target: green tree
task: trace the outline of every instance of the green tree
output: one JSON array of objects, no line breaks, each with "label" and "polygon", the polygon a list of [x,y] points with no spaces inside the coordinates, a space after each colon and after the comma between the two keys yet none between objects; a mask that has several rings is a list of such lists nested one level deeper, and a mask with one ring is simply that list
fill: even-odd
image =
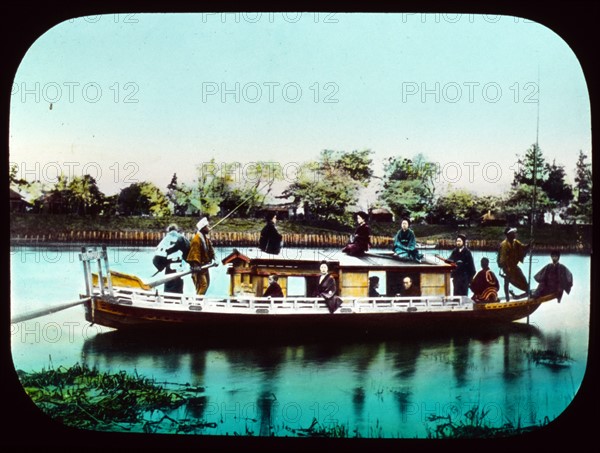
[{"label": "green tree", "polygon": [[523,158],[517,155],[517,163],[512,184],[512,188],[517,188],[520,184],[534,185],[534,168],[535,170],[535,179],[537,187],[541,187],[546,179],[547,173],[547,168],[543,154],[541,150],[537,144],[533,144],[526,152]]},{"label": "green tree", "polygon": [[574,200],[568,210],[568,214],[576,220],[582,221],[588,223],[592,223],[592,189],[593,181],[591,164],[586,161],[588,156],[580,150],[575,170]]},{"label": "green tree", "polygon": [[153,215],[159,217],[166,216],[170,214],[168,199],[166,197],[157,186],[150,182],[140,182],[138,183],[133,183],[129,186],[121,190],[117,203],[119,212],[125,215]]},{"label": "green tree", "polygon": [[536,225],[544,223],[544,213],[548,211],[553,205],[546,193],[538,188],[535,191],[535,210],[531,201],[534,199],[534,185],[521,184],[517,187],[511,189],[502,206],[503,211],[506,215],[509,222],[515,222],[523,223],[524,219],[529,226],[534,219]]},{"label": "green tree", "polygon": [[479,215],[477,208],[477,197],[473,194],[465,190],[459,189],[451,191],[443,196],[439,196],[433,208],[432,213],[439,220],[454,223],[464,218],[468,223]]},{"label": "green tree", "polygon": [[320,155],[319,160],[303,164],[295,181],[288,186],[282,195],[286,197],[292,197],[296,203],[302,203],[307,217],[318,220],[329,221],[345,224],[349,221],[348,207],[357,202],[360,187],[366,187],[372,176],[370,150],[362,151],[343,152],[328,150],[323,150]]},{"label": "green tree", "polygon": [[552,164],[546,164],[547,178],[542,184],[542,189],[547,195],[551,205],[550,210],[549,208],[552,218],[552,222],[554,225],[556,214],[560,214],[562,218],[573,197],[573,192],[571,186],[565,182],[565,172],[563,167],[558,165],[554,160]]},{"label": "green tree", "polygon": [[92,176],[86,174],[82,176],[75,176],[66,186],[64,190],[65,195],[68,201],[69,212],[81,215],[86,215],[88,214],[95,215],[99,214],[103,207],[105,196],[99,189],[95,180]]},{"label": "green tree", "polygon": [[435,199],[435,180],[438,173],[435,163],[428,162],[421,153],[411,159],[400,157],[389,158],[384,165],[383,189],[380,196],[383,201],[398,218],[408,216],[415,220],[423,219],[427,217]]}]

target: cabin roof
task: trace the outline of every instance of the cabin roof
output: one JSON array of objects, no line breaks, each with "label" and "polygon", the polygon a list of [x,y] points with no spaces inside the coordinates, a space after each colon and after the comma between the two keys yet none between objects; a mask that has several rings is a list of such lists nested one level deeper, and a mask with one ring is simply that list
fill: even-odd
[{"label": "cabin roof", "polygon": [[268,254],[255,247],[234,250],[222,260],[223,264],[231,263],[238,259],[250,264],[275,266],[279,264],[284,265],[296,264],[305,266],[314,263],[316,270],[323,259],[334,266],[344,269],[372,267],[380,269],[384,268],[410,270],[414,271],[437,270],[448,271],[454,267],[436,258],[432,255],[428,255],[432,264],[402,261],[393,257],[390,251],[377,252],[373,251],[359,257],[350,256],[337,249],[295,249],[291,250],[283,249],[279,255]]}]

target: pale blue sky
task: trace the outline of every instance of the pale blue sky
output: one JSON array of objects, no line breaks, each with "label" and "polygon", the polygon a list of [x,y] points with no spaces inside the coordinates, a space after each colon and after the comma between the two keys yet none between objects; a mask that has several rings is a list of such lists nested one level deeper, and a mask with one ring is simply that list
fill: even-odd
[{"label": "pale blue sky", "polygon": [[175,172],[181,181],[192,182],[196,165],[215,158],[217,162],[299,162],[316,158],[322,149],[347,150],[373,149],[376,172],[380,174],[382,160],[391,156],[411,157],[419,152],[441,165],[441,187],[449,183],[481,194],[505,192],[511,183],[514,163],[536,139],[537,102],[540,98],[539,143],[548,162],[555,158],[571,177],[580,149],[591,157],[591,131],[589,97],[582,70],[573,52],[557,34],[540,24],[510,16],[450,15],[268,13],[240,15],[230,14],[124,14],[79,18],[56,25],[37,40],[24,57],[13,84],[10,131],[10,161],[18,164],[22,175],[52,183],[58,170],[78,175],[85,169],[96,178],[102,191],[109,195],[135,181],[151,180],[164,189]]}]

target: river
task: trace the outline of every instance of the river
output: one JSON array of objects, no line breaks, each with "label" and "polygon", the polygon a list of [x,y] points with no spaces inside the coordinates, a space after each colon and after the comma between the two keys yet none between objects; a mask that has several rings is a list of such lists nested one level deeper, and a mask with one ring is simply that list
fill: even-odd
[{"label": "river", "polygon": [[[275,341],[258,345],[234,332],[224,332],[222,344],[219,338],[203,338],[202,333],[189,338],[133,337],[85,322],[83,308],[79,306],[25,322],[11,324],[11,350],[15,368],[27,372],[80,363],[111,372],[123,370],[165,382],[187,383],[204,388],[202,404],[189,410],[190,414],[212,424],[199,433],[211,435],[259,435],[294,436],[295,430],[309,427],[315,418],[322,427],[344,426],[349,436],[396,438],[425,438],[436,426],[431,416],[452,416],[452,420],[462,420],[474,408],[486,412],[486,423],[493,427],[511,423],[515,426],[538,425],[556,419],[575,398],[585,374],[589,339],[591,258],[585,255],[567,254],[560,259],[574,274],[574,288],[560,303],[554,301],[544,304],[530,317],[530,323],[519,322],[502,331],[465,335],[446,334],[404,337],[387,340],[289,343]],[[11,316],[77,299],[84,288],[83,272],[78,256],[81,247],[63,245],[51,246],[11,246]],[[151,262],[152,248],[115,247],[108,250],[112,269],[135,274],[146,280],[155,272]],[[226,294],[229,283],[222,266],[212,270],[209,294]],[[547,350],[569,357],[565,363],[539,363],[532,359],[534,352]],[[551,260],[546,256],[533,256],[533,273]],[[186,276],[184,293],[194,293],[191,278]],[[232,249],[217,248],[218,259],[227,255]],[[476,264],[484,253],[475,251]],[[224,341],[236,335],[241,342]],[[499,273],[488,252],[494,272]],[[522,268],[527,276],[528,261]]]}]

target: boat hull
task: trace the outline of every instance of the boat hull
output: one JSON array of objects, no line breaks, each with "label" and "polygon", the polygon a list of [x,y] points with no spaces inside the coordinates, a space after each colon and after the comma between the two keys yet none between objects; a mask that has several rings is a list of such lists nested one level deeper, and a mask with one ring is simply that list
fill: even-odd
[{"label": "boat hull", "polygon": [[166,329],[189,329],[198,333],[223,335],[254,334],[267,335],[296,334],[307,335],[369,332],[378,333],[391,333],[403,331],[444,330],[460,330],[478,328],[493,324],[509,323],[529,316],[544,302],[550,299],[544,299],[488,304],[475,304],[431,311],[426,307],[415,307],[400,311],[383,310],[379,312],[357,312],[343,305],[339,310],[332,314],[321,308],[302,313],[277,314],[263,308],[246,313],[211,312],[196,306],[174,306],[173,309],[144,307],[133,304],[116,302],[105,296],[94,296],[85,305],[87,320],[96,324],[120,330],[145,329],[161,330]]}]

